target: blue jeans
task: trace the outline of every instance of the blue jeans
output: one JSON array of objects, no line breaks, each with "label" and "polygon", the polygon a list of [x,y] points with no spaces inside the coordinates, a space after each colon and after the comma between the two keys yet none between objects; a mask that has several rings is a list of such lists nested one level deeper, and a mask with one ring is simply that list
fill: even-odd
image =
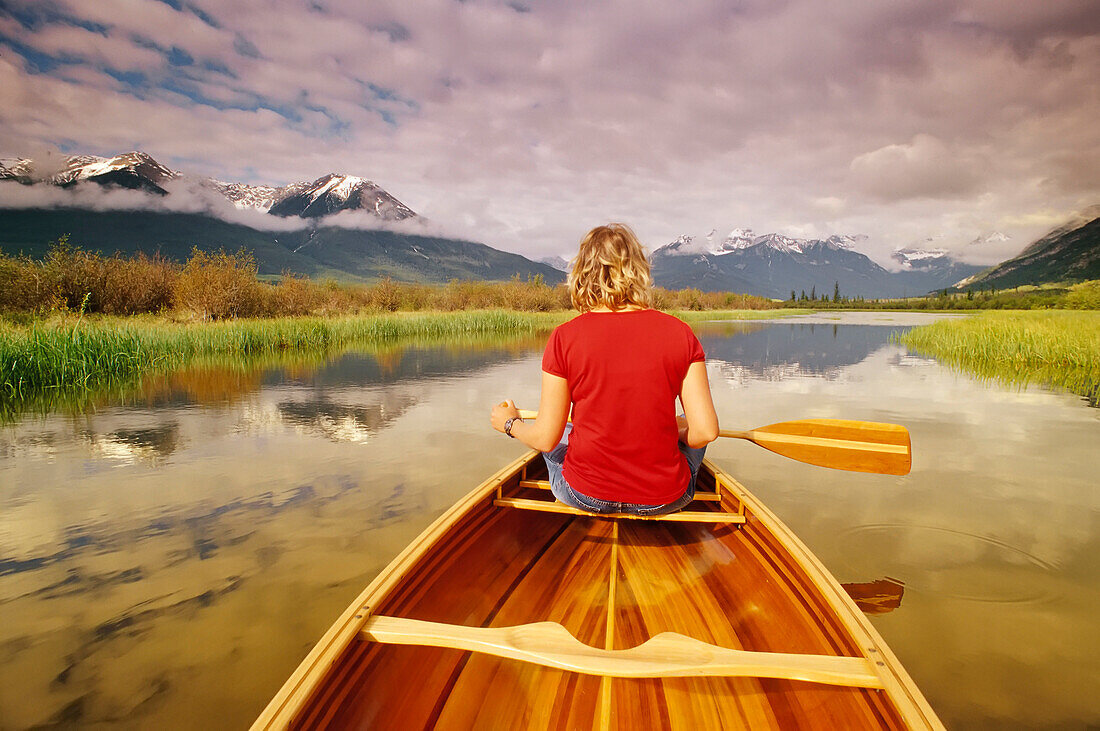
[{"label": "blue jeans", "polygon": [[560,503],[592,513],[626,513],[645,516],[666,514],[680,510],[693,500],[697,475],[705,454],[705,448],[692,448],[681,442],[678,446],[688,463],[691,475],[689,484],[683,496],[668,504],[652,505],[601,500],[578,492],[567,483],[563,475],[563,466],[568,447],[568,441],[572,428],[572,424],[567,424],[560,443],[551,452],[543,453],[543,457],[548,469],[552,493]]}]

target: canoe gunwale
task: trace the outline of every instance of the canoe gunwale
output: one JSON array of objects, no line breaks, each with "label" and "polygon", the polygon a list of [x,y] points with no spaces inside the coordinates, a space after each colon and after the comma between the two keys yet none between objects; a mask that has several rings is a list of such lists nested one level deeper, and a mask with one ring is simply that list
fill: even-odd
[{"label": "canoe gunwale", "polygon": [[873,661],[873,666],[883,683],[884,690],[894,702],[905,721],[912,728],[946,729],[896,656],[841,585],[816,556],[764,503],[734,478],[705,458],[704,465],[710,469],[717,479],[723,479],[728,492],[734,493],[742,508],[766,529],[807,574],[848,632],[857,643],[866,658]]},{"label": "canoe gunwale", "polygon": [[434,544],[453,525],[461,520],[482,501],[494,494],[505,480],[517,473],[539,452],[531,450],[505,466],[458,501],[435,520],[397,556],[379,574],[359,595],[315,645],[253,723],[250,731],[288,728],[298,711],[309,699],[348,644],[355,639],[370,615],[371,608],[383,600],[398,584],[405,574]]}]

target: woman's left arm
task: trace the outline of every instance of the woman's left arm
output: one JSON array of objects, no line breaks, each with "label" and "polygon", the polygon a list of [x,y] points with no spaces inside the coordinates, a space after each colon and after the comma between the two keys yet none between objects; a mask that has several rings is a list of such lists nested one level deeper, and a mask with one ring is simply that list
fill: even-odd
[{"label": "woman's left arm", "polygon": [[705,364],[702,360],[690,364],[681,388],[680,398],[686,418],[686,429],[682,433],[681,438],[690,447],[701,448],[718,437],[719,423],[712,399]]},{"label": "woman's left arm", "polygon": [[543,371],[542,376],[542,387],[538,416],[533,421],[522,421],[518,419],[519,413],[513,402],[509,400],[494,406],[491,413],[491,422],[494,428],[503,433],[506,421],[510,418],[516,417],[511,429],[511,435],[531,448],[544,452],[552,450],[560,441],[568,417],[571,400],[571,393],[566,379]]}]

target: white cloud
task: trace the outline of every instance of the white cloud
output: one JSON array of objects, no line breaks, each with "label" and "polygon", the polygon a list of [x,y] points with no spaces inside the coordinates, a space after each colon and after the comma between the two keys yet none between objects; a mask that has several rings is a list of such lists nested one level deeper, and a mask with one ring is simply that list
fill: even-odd
[{"label": "white cloud", "polygon": [[887,201],[902,200],[912,198],[938,198],[949,199],[965,196],[976,191],[982,181],[980,172],[988,168],[988,164],[972,153],[952,150],[940,140],[930,135],[918,134],[910,143],[889,145],[857,156],[850,165],[855,187],[872,198]]},{"label": "white cloud", "polygon": [[[986,0],[820,3],[809,0],[723,4],[703,0],[534,3],[526,14],[494,0],[414,0],[197,3],[220,27],[155,0],[84,3],[66,0],[53,6],[108,28],[103,37],[71,25],[45,24],[28,30],[0,11],[3,33],[54,57],[66,51],[85,60],[40,73],[6,46],[0,64],[0,155],[17,155],[35,144],[69,145],[75,150],[108,155],[137,147],[176,167],[225,180],[282,184],[338,170],[370,178],[439,226],[469,231],[468,237],[531,255],[567,253],[588,227],[611,219],[627,220],[652,249],[685,231],[742,226],[768,231],[869,234],[868,253],[886,262],[892,249],[935,235],[954,248],[993,231],[1008,232],[1019,249],[1041,232],[1031,220],[1079,208],[1100,199],[1099,29],[1090,0],[1068,0],[1009,8]],[[138,68],[145,75],[145,88],[131,89],[105,72]],[[147,43],[185,52],[195,63],[177,68]]]}]

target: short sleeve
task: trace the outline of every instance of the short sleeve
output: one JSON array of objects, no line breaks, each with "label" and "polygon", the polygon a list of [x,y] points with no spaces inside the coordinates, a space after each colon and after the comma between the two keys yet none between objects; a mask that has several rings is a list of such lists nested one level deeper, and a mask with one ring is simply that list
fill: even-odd
[{"label": "short sleeve", "polygon": [[687,327],[688,345],[688,364],[705,361],[705,354],[702,346],[699,340],[691,330]]},{"label": "short sleeve", "polygon": [[545,348],[542,361],[542,370],[547,373],[563,378],[567,378],[566,369],[566,364],[563,349],[560,327],[553,330]]}]

